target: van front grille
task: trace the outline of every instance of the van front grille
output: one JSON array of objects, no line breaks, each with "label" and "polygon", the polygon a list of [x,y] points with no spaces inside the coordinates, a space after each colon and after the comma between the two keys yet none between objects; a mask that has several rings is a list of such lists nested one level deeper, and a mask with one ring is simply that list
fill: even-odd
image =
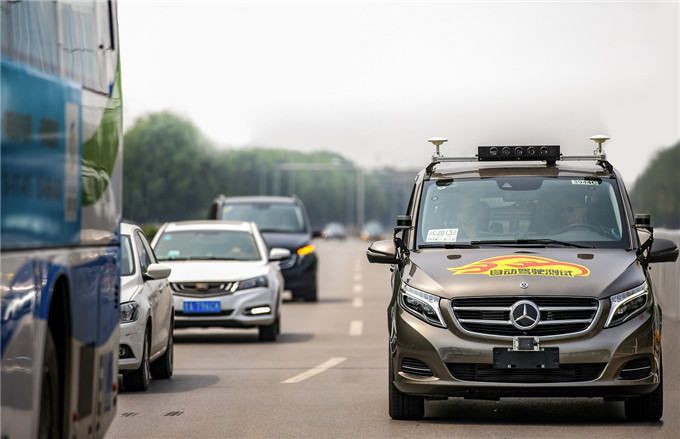
[{"label": "van front grille", "polygon": [[[573,334],[587,331],[595,321],[599,307],[599,301],[593,298],[573,297],[522,297],[501,297],[459,298],[452,300],[451,305],[454,316],[460,327],[469,332],[482,335],[503,336],[511,337],[516,336],[559,336]],[[511,320],[511,309],[518,301],[531,301],[538,309],[540,317],[536,326],[530,329],[516,327]]]},{"label": "van front grille", "polygon": [[454,378],[465,381],[480,382],[521,383],[558,383],[591,381],[597,379],[605,368],[606,363],[562,364],[556,369],[514,369],[495,368],[490,364],[479,364],[447,363],[447,367]]}]

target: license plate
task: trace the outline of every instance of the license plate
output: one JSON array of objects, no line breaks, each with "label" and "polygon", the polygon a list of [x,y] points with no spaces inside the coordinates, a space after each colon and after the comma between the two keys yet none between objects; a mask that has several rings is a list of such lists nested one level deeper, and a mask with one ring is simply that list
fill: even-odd
[{"label": "license plate", "polygon": [[186,314],[200,314],[221,313],[221,301],[185,301],[183,304],[183,312]]},{"label": "license plate", "polygon": [[504,348],[493,348],[493,367],[496,369],[550,369],[559,367],[559,348],[543,348],[533,351],[521,351]]}]

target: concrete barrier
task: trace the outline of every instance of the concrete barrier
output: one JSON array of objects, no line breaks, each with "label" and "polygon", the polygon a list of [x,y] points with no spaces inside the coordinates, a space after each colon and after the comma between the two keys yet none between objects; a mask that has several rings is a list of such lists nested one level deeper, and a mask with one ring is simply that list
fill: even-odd
[{"label": "concrete barrier", "polygon": [[[662,308],[664,318],[669,318],[676,320],[680,320],[680,261],[672,262],[651,264],[651,271],[654,293]],[[654,238],[663,238],[673,240],[680,248],[680,230],[654,229]]]}]

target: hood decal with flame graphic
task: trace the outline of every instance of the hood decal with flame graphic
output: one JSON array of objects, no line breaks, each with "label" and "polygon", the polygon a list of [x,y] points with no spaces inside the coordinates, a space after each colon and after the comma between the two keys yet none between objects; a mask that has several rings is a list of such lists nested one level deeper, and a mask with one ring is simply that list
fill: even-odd
[{"label": "hood decal with flame graphic", "polygon": [[454,275],[463,274],[485,274],[489,276],[512,276],[523,275],[536,276],[563,277],[572,278],[576,276],[589,276],[590,270],[582,265],[558,261],[542,257],[509,255],[484,259],[464,266],[446,269],[453,272]]}]

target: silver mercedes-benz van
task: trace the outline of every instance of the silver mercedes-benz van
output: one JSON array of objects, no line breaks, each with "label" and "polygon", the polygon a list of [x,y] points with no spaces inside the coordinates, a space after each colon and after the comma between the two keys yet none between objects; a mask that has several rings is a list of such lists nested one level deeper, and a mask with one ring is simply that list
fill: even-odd
[{"label": "silver mercedes-benz van", "polygon": [[392,298],[388,308],[389,352],[389,413],[393,419],[417,419],[424,416],[424,400],[454,397],[493,399],[504,397],[596,397],[625,401],[625,416],[631,420],[657,421],[663,414],[663,374],[661,344],[661,310],[655,299],[649,271],[651,263],[676,261],[679,248],[670,240],[654,239],[648,215],[634,215],[621,176],[607,160],[602,148],[607,136],[593,136],[597,145],[593,155],[563,156],[558,145],[504,146],[482,146],[475,157],[445,157],[438,151],[446,138],[429,139],[437,147],[432,162],[417,175],[405,216],[398,217],[393,240],[375,241],[367,250],[368,261],[392,265]]}]

